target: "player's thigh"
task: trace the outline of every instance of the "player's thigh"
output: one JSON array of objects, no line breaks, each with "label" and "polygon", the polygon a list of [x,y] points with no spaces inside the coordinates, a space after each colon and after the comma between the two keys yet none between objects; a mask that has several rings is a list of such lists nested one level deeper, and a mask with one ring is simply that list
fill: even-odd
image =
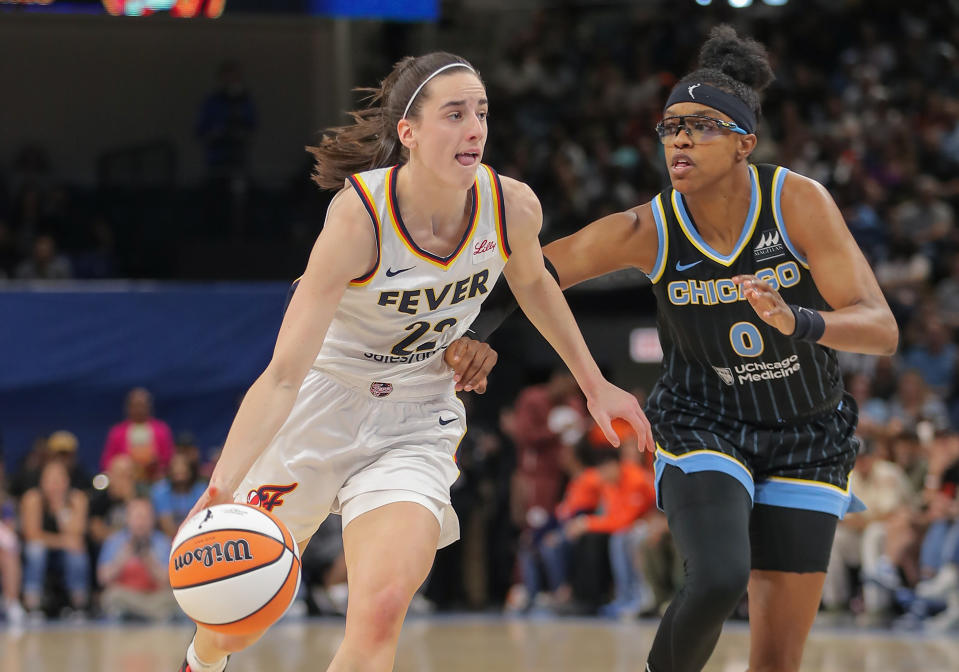
[{"label": "player's thigh", "polygon": [[433,510],[416,501],[394,501],[362,513],[351,520],[343,530],[344,550],[352,603],[354,598],[362,600],[387,593],[390,600],[407,603],[428,575],[435,555],[440,533],[440,525]]}]

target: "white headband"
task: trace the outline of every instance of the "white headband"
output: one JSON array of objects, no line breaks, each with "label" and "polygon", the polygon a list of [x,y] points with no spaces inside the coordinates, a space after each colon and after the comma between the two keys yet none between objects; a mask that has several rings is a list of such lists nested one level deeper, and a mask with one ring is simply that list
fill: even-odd
[{"label": "white headband", "polygon": [[475,70],[468,64],[456,62],[441,67],[435,71],[430,75],[416,88],[407,104],[403,114],[401,118],[404,119],[406,118],[410,108],[421,89],[433,78],[445,70],[456,67],[463,67],[468,69],[475,74]]}]

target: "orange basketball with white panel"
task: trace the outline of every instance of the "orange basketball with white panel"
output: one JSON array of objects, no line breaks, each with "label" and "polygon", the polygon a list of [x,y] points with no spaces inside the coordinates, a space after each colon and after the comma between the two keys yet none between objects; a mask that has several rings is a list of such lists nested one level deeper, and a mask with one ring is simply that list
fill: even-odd
[{"label": "orange basketball with white panel", "polygon": [[286,526],[270,512],[249,505],[237,503],[217,505],[202,510],[186,521],[174,540],[169,565],[169,579],[175,598],[187,616],[200,625],[224,634],[247,635],[262,631],[279,619],[291,605],[300,585],[300,560],[298,548]]}]

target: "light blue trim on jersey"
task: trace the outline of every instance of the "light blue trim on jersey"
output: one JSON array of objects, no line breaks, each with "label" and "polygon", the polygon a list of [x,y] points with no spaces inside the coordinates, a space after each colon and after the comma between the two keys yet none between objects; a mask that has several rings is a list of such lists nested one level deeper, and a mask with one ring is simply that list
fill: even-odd
[{"label": "light blue trim on jersey", "polygon": [[700,235],[686,209],[683,195],[674,189],[671,198],[680,227],[695,247],[707,257],[726,266],[731,266],[747,246],[755,231],[761,210],[762,196],[759,186],[758,172],[755,165],[749,165],[749,172],[751,187],[751,195],[750,206],[738,241],[729,255],[721,255],[709,246]]},{"label": "light blue trim on jersey", "polygon": [[841,519],[848,513],[863,512],[866,508],[861,500],[850,492],[828,484],[808,481],[774,477],[763,481],[756,485],[755,503],[822,512],[834,515]]},{"label": "light blue trim on jersey", "polygon": [[660,280],[665,269],[667,253],[668,253],[668,232],[666,225],[664,207],[662,203],[662,196],[660,194],[655,197],[651,203],[651,208],[654,218],[657,230],[658,242],[658,250],[656,260],[653,267],[647,276],[654,285]]},{"label": "light blue trim on jersey", "polygon": [[660,483],[666,465],[671,465],[679,468],[686,474],[704,471],[717,471],[730,475],[742,484],[747,491],[752,501],[754,497],[754,485],[751,474],[743,464],[731,456],[712,450],[697,450],[681,455],[675,455],[666,451],[657,445],[656,455],[654,464],[656,497],[657,507],[662,510]]},{"label": "light blue trim on jersey", "polygon": [[806,259],[796,249],[789,238],[781,211],[780,200],[784,181],[789,170],[779,165],[774,173],[773,184],[773,210],[774,220],[784,243],[791,254],[807,269],[809,269],[809,265]]}]

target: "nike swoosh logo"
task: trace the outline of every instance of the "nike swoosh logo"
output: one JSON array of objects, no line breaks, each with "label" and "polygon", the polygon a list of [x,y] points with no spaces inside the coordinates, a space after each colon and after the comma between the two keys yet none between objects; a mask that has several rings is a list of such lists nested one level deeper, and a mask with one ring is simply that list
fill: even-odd
[{"label": "nike swoosh logo", "polygon": [[414,266],[394,271],[390,268],[387,269],[386,274],[387,277],[393,277],[397,275],[407,271],[411,270],[416,267]]},{"label": "nike swoosh logo", "polygon": [[685,265],[678,261],[675,266],[676,270],[681,272],[689,269],[693,267],[702,262],[702,260],[698,260],[696,261]]},{"label": "nike swoosh logo", "polygon": [[441,417],[439,419],[439,424],[444,426],[449,424],[457,420],[457,418],[445,419]]}]

